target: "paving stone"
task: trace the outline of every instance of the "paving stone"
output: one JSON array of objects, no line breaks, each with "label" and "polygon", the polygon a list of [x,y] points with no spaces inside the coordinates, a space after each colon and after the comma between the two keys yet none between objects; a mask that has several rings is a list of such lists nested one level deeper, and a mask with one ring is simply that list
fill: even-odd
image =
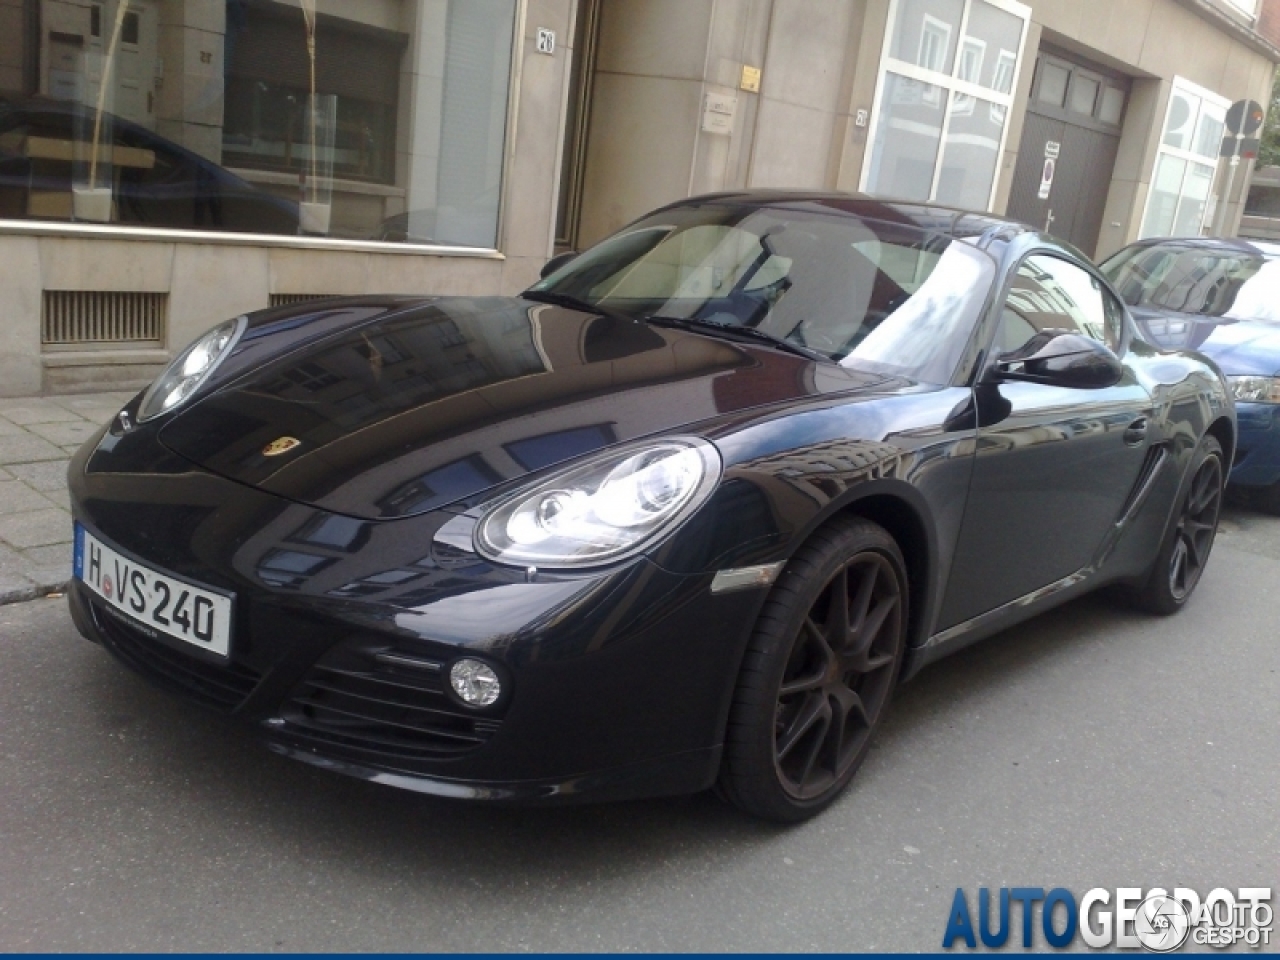
[{"label": "paving stone", "polygon": [[40,491],[66,490],[68,461],[64,459],[12,465],[7,468],[0,468],[0,473],[5,474],[0,479],[7,479],[10,475],[21,480],[29,486]]},{"label": "paving stone", "polygon": [[53,505],[70,512],[71,506],[69,492],[65,487],[62,489],[57,489],[43,492],[42,496],[46,499],[46,503],[52,503]]},{"label": "paving stone", "polygon": [[66,576],[69,576],[72,559],[72,544],[68,542],[44,546],[30,548],[22,552],[23,558],[32,565],[39,567],[66,567]]},{"label": "paving stone", "polygon": [[[10,480],[0,481],[0,515],[27,513],[48,508],[51,504],[49,499],[20,480]],[[49,492],[56,495],[56,491]]]},{"label": "paving stone", "polygon": [[21,549],[65,542],[72,540],[72,520],[68,511],[51,507],[47,509],[0,516],[0,538],[10,546]]},{"label": "paving stone", "polygon": [[69,452],[41,437],[28,433],[21,436],[0,436],[0,465],[53,460],[65,460]]},{"label": "paving stone", "polygon": [[32,582],[35,586],[46,589],[58,588],[65,584],[72,576],[72,543],[63,543],[48,546],[34,547],[21,551],[23,561],[19,567],[24,577]]},{"label": "paving stone", "polygon": [[27,431],[24,427],[8,420],[0,416],[0,436],[19,436],[26,435]]},{"label": "paving stone", "polygon": [[0,401],[0,415],[13,423],[23,426],[40,423],[47,423],[65,421],[74,421],[82,419],[79,414],[68,410],[59,404],[42,398],[24,398],[24,399]]},{"label": "paving stone", "polygon": [[107,407],[112,408],[113,412],[123,405],[123,401],[118,403],[115,398],[121,395],[112,393],[94,393],[90,394],[53,396],[46,399],[69,410],[82,413],[86,410]]},{"label": "paving stone", "polygon": [[74,422],[64,422],[41,424],[33,424],[28,427],[29,431],[61,446],[82,444],[100,429],[99,425],[85,420],[81,420]]}]

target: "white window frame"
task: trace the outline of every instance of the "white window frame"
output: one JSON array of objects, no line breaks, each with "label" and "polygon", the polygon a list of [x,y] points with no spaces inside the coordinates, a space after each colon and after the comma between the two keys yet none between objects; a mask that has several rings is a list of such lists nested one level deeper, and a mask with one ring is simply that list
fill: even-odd
[{"label": "white window frame", "polygon": [[[1207,168],[1212,171],[1204,212],[1196,229],[1196,234],[1202,234],[1206,222],[1212,214],[1217,183],[1218,157],[1209,158],[1193,150],[1171,147],[1164,143],[1177,91],[1181,91],[1219,109],[1224,115],[1231,105],[1229,99],[1176,75],[1171,85],[1169,98],[1160,130],[1157,150],[1149,178],[1147,195],[1139,225],[1140,239],[1145,238],[1145,227],[1153,198],[1156,173],[1163,155],[1182,160],[1188,165],[1184,170],[1173,221],[1176,225],[1185,195],[1182,191],[1191,165]],[[1191,120],[1189,142],[1194,145],[1200,122],[1200,111]]]},{"label": "white window frame", "polygon": [[[890,1],[872,110],[872,122],[865,149],[859,183],[860,191],[867,192],[871,175],[874,146],[883,119],[882,106],[889,72],[940,89],[945,95],[942,125],[928,201],[936,200],[952,113],[950,107],[953,97],[977,98],[991,103],[1005,112],[993,178],[986,209],[992,210],[1000,184],[1002,165],[1000,158],[1005,154],[1009,131],[1008,114],[1017,92],[1032,13],[1031,8],[1015,0],[965,0],[959,27],[960,40],[950,73],[944,73],[891,56],[900,0]],[[1004,93],[960,77],[963,45],[966,39],[970,12],[975,2],[985,2],[1020,19],[1022,23],[1009,91]],[[923,30],[918,58],[922,59],[924,44]],[[925,13],[926,28],[934,18]],[[949,31],[951,26],[936,21]]]}]

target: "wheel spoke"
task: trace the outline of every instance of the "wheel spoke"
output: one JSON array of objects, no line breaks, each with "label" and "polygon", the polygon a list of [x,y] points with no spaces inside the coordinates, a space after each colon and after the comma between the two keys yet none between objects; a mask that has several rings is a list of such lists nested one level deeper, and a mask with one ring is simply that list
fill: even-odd
[{"label": "wheel spoke", "polygon": [[813,737],[813,742],[807,754],[799,777],[796,782],[803,788],[809,779],[816,761],[821,754],[828,739],[832,721],[832,710],[824,697],[823,703],[825,710],[820,716],[820,721],[823,725],[817,736]]},{"label": "wheel spoke", "polygon": [[1185,588],[1187,553],[1185,541],[1180,535],[1175,546],[1171,564],[1171,571],[1170,575],[1171,585],[1176,593],[1181,593]]},{"label": "wheel spoke", "polygon": [[776,753],[779,763],[786,758],[809,730],[822,718],[830,716],[830,707],[824,694],[816,693],[808,698],[795,718],[781,737],[776,741]]},{"label": "wheel spoke", "polygon": [[845,645],[855,636],[861,636],[867,626],[867,619],[870,611],[879,572],[878,564],[869,564],[858,585],[857,594],[852,603],[852,608],[856,613],[852,620],[851,628],[849,634],[845,639]]},{"label": "wheel spoke", "polygon": [[898,606],[899,598],[896,594],[881,599],[866,618],[858,633],[859,642],[855,651],[844,660],[846,669],[865,674],[893,661],[892,655],[873,656],[873,650],[876,642],[880,637],[886,621],[890,615]]},{"label": "wheel spoke", "polygon": [[825,624],[825,641],[829,652],[834,656],[836,651],[843,649],[848,640],[850,628],[849,568],[847,566],[840,569],[831,582],[829,589],[829,604]]},{"label": "wheel spoke", "polygon": [[1203,564],[1202,558],[1195,537],[1187,532],[1182,533],[1182,540],[1185,545],[1186,556],[1188,565],[1191,570],[1198,570]]}]

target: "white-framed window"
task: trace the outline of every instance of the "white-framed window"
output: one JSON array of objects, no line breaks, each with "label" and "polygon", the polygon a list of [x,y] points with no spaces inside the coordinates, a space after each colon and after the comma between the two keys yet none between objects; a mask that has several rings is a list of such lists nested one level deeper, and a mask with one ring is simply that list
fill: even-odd
[{"label": "white-framed window", "polygon": [[1239,10],[1251,19],[1255,18],[1257,14],[1257,0],[1227,0],[1232,6]]},{"label": "white-framed window", "polygon": [[944,203],[977,210],[990,210],[996,191],[1000,156],[1006,143],[1008,112],[1012,102],[1031,9],[1016,0],[892,0],[873,110],[872,133],[859,184],[864,192],[887,197]]},{"label": "white-framed window", "polygon": [[1180,77],[1175,77],[1173,83],[1139,237],[1166,236],[1198,236],[1205,226],[1229,100]]}]

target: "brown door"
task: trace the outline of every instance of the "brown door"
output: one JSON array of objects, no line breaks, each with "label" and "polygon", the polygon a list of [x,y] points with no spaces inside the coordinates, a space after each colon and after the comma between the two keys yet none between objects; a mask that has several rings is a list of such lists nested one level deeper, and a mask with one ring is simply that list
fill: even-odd
[{"label": "brown door", "polygon": [[1053,53],[1042,52],[1038,60],[1007,211],[1011,218],[1020,220],[1070,243],[1092,256],[1096,250],[1119,141],[1129,81]]}]

